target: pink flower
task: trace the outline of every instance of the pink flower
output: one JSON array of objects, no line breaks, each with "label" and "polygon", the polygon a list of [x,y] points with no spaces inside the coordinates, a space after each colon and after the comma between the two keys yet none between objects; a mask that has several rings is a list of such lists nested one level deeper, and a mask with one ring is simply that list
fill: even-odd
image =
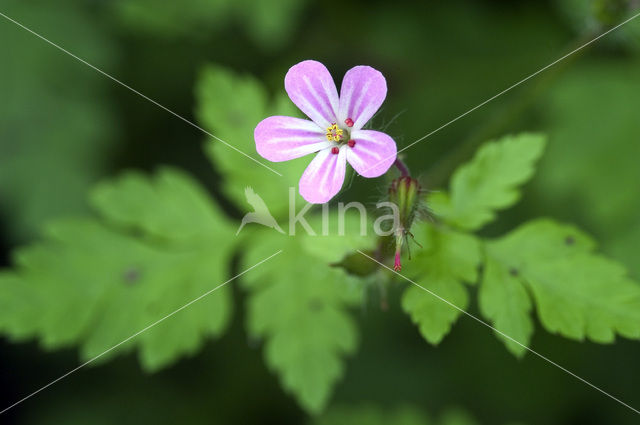
[{"label": "pink flower", "polygon": [[402,267],[401,262],[401,253],[398,249],[398,251],[396,251],[394,259],[394,265],[393,269],[396,271],[401,271]]},{"label": "pink flower", "polygon": [[316,152],[315,157],[307,167],[299,182],[299,191],[303,198],[311,203],[326,203],[339,192],[344,182],[347,161],[361,176],[370,178],[377,177],[385,173],[396,160],[397,149],[394,140],[385,133],[362,129],[383,103],[387,90],[385,78],[379,71],[367,66],[356,66],[345,74],[339,96],[331,75],[325,66],[317,61],[307,60],[292,66],[285,77],[285,88],[290,98],[311,120],[282,116],[268,117],[259,123],[254,132],[257,151],[265,159],[275,162],[290,160]]}]

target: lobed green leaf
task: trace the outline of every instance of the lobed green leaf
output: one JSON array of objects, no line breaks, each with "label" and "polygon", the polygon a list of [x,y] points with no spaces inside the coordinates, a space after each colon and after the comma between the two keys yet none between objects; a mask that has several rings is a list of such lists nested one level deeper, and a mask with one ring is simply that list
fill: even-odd
[{"label": "lobed green leaf", "polygon": [[434,192],[429,198],[429,204],[434,213],[448,223],[464,230],[476,230],[495,219],[496,211],[509,207],[516,203],[520,195],[518,188],[533,176],[535,163],[542,154],[545,144],[545,136],[525,133],[515,136],[507,136],[484,145],[479,149],[472,161],[459,167],[452,177],[449,194],[442,192]]},{"label": "lobed green leaf", "polygon": [[[7,307],[0,310],[0,331],[16,339],[37,338],[47,350],[78,344],[83,360],[91,359],[219,285],[225,281],[233,243],[233,229],[206,197],[195,181],[178,171],[165,169],[152,179],[131,173],[113,182],[101,184],[93,194],[93,201],[106,220],[80,219],[55,222],[47,228],[46,240],[16,252],[16,272],[0,274],[0,306]],[[199,349],[207,337],[217,337],[226,329],[232,307],[228,288],[223,287],[131,340],[100,358],[102,362],[117,353],[137,347],[142,365],[149,370],[159,369]],[[191,222],[186,216],[194,212]]]},{"label": "lobed green leaf", "polygon": [[[405,291],[402,298],[402,306],[405,312],[409,314],[425,339],[432,344],[438,344],[450,330],[453,324],[462,312],[458,309],[466,310],[469,300],[468,293],[462,282],[473,284],[477,281],[477,270],[480,263],[480,245],[477,239],[471,235],[425,223],[421,223],[415,233],[416,240],[425,247],[417,251],[414,258],[406,264],[407,275],[414,277],[421,288],[411,284]],[[455,308],[447,302],[459,308]]]},{"label": "lobed green leaf", "polygon": [[[493,320],[497,328],[506,333],[513,332],[526,339],[529,332],[528,313],[529,302],[521,289],[514,289],[516,280],[527,287],[535,302],[538,315],[543,325],[548,331],[578,340],[588,339],[601,343],[613,342],[616,334],[633,339],[640,339],[640,285],[628,278],[626,271],[621,265],[594,252],[594,244],[589,237],[574,227],[545,219],[539,219],[523,225],[501,239],[487,243],[487,254],[491,259],[489,265],[498,269],[486,275],[483,284],[485,293],[483,302],[485,314]],[[499,293],[494,289],[498,282],[510,289],[503,288]],[[500,299],[508,292],[513,297]],[[497,306],[501,301],[510,305]],[[517,322],[508,323],[509,317]]]},{"label": "lobed green leaf", "polygon": [[330,265],[339,260],[341,256],[356,249],[370,249],[376,241],[372,236],[358,236],[352,235],[359,231],[359,218],[350,215],[345,230],[353,236],[345,238],[337,236],[336,217],[330,220],[331,225],[328,235],[322,235],[320,220],[314,220],[310,223],[317,236],[310,236],[298,228],[295,236],[282,235],[274,230],[265,230],[256,234],[257,242],[249,245],[243,259],[243,264],[249,265],[282,249],[281,254],[243,278],[244,286],[249,292],[247,312],[247,328],[252,337],[265,339],[264,355],[269,368],[278,373],[283,387],[295,396],[302,407],[312,413],[318,413],[325,407],[335,384],[344,372],[343,357],[354,352],[358,343],[357,329],[348,309],[359,305],[362,301],[362,280],[348,274],[341,268]]}]

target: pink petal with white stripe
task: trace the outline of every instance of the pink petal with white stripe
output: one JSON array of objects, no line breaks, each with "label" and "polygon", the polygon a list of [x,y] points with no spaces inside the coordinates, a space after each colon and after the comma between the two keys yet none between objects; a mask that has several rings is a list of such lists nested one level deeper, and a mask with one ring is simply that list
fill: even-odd
[{"label": "pink petal with white stripe", "polygon": [[344,77],[340,92],[340,97],[338,113],[339,123],[343,125],[347,119],[353,120],[353,130],[359,130],[367,123],[378,110],[386,97],[387,89],[386,81],[383,75],[378,71],[368,66],[357,66],[348,70]]},{"label": "pink petal with white stripe", "polygon": [[285,77],[285,89],[293,103],[312,120],[320,126],[325,129],[333,123],[337,122],[337,115],[339,103],[337,90],[334,82],[329,72],[325,66],[317,61],[308,60],[297,64],[290,68]]},{"label": "pink petal with white stripe", "polygon": [[347,160],[354,169],[361,175],[368,178],[378,177],[386,172],[393,164],[397,155],[397,148],[393,139],[385,133],[371,130],[356,130],[351,133],[351,139],[355,140],[355,144],[352,148],[347,148]]},{"label": "pink petal with white stripe", "polygon": [[290,160],[316,152],[331,146],[331,143],[326,140],[325,131],[313,122],[308,120],[283,116],[273,116],[265,119],[258,124],[254,131],[257,152],[266,159],[275,162]]},{"label": "pink petal with white stripe", "polygon": [[337,154],[333,154],[329,148],[319,152],[306,169],[301,178],[299,184],[299,191],[302,197],[307,201],[311,203],[318,204],[326,203],[339,192],[344,182],[346,166],[346,148],[344,145]]}]

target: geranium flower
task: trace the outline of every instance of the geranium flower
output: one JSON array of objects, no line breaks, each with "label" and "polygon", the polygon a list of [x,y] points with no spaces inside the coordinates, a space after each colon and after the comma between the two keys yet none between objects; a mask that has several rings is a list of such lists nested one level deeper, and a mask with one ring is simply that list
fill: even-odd
[{"label": "geranium flower", "polygon": [[383,103],[387,90],[385,78],[379,71],[367,66],[356,66],[345,74],[339,96],[333,80],[327,68],[317,61],[308,60],[297,64],[290,68],[285,77],[285,89],[295,105],[312,120],[283,116],[268,117],[259,123],[254,132],[257,152],[268,161],[278,162],[294,159],[313,153],[317,153],[302,175],[299,184],[299,192],[304,199],[311,203],[326,203],[339,192],[344,182],[347,161],[361,176],[370,178],[377,177],[385,173],[396,160],[397,149],[394,140],[385,133],[362,129]]}]

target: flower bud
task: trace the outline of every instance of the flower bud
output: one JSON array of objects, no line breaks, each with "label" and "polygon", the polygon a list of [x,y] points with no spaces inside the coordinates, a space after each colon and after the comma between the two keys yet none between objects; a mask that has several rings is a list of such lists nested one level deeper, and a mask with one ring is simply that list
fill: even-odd
[{"label": "flower bud", "polygon": [[402,227],[408,230],[411,226],[418,210],[418,205],[420,186],[419,182],[415,179],[408,176],[403,176],[393,180],[389,189],[389,201],[394,203],[397,205],[399,212],[399,221]]},{"label": "flower bud", "polygon": [[407,175],[393,180],[389,189],[389,201],[394,203],[398,208],[398,228],[394,229],[395,243],[394,271],[401,271],[401,253],[403,244],[406,240],[419,209],[419,199],[420,185],[417,180]]}]

